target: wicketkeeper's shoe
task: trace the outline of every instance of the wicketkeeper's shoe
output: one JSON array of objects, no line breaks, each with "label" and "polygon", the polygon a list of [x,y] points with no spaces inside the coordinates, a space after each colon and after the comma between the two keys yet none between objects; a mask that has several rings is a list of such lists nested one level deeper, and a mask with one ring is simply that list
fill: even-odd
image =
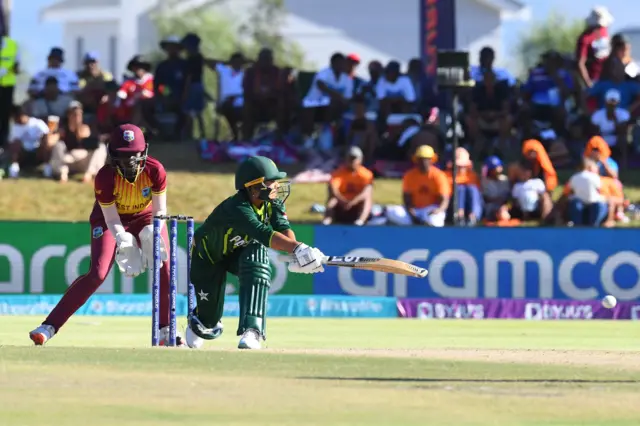
[{"label": "wicketkeeper's shoe", "polygon": [[[160,329],[160,334],[159,345],[162,346],[169,346],[170,329],[169,325],[164,327]],[[185,344],[184,340],[178,331],[177,333],[176,331],[176,346],[178,347],[185,346]]]},{"label": "wicketkeeper's shoe", "polygon": [[54,327],[50,325],[43,324],[38,327],[32,331],[31,331],[29,335],[31,340],[33,341],[35,345],[39,346],[43,345],[55,335],[55,331]]},{"label": "wicketkeeper's shoe", "polygon": [[253,329],[247,329],[243,334],[240,340],[238,345],[238,349],[261,349],[261,345],[260,341],[261,339],[260,335],[258,331]]}]

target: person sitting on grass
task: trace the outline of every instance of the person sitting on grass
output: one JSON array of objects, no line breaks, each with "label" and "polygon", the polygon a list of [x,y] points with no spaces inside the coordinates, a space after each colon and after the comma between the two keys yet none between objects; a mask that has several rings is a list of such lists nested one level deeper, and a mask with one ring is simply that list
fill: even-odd
[{"label": "person sitting on grass", "polygon": [[532,220],[545,220],[551,211],[553,206],[551,196],[547,189],[543,180],[534,174],[534,165],[526,160],[521,163],[517,180],[512,189],[512,198],[513,202],[510,212],[511,217],[525,221]]},{"label": "person sitting on grass", "polygon": [[388,206],[386,212],[387,217],[390,222],[397,225],[425,225],[435,227],[441,227],[445,226],[446,213],[451,195],[451,186],[445,173],[433,165],[435,152],[431,146],[423,145],[418,148],[414,156],[415,166],[404,175],[403,182],[403,206],[397,205]]},{"label": "person sitting on grass", "polygon": [[558,180],[556,171],[544,147],[540,141],[534,139],[530,139],[523,142],[522,151],[524,165],[530,168],[530,170],[533,174],[533,178],[538,178],[542,180],[548,192],[552,192],[558,185]]},{"label": "person sitting on grass", "polygon": [[[9,138],[8,152],[10,165],[9,164],[8,174],[10,178],[18,178],[22,168],[34,168],[40,164],[48,162],[51,150],[51,145],[48,137],[50,130],[45,122],[35,117],[30,117],[24,109],[18,105],[14,105],[12,113],[13,121]],[[51,177],[52,173],[50,167],[45,167],[43,173],[45,177]]]},{"label": "person sitting on grass", "polygon": [[591,159],[598,165],[599,173],[600,175],[612,178],[618,180],[619,168],[618,164],[611,156],[611,149],[603,137],[599,136],[594,136],[587,142],[584,153],[584,156]]},{"label": "person sitting on grass", "polygon": [[353,146],[348,151],[344,164],[334,172],[329,183],[329,199],[327,203],[326,213],[322,223],[326,225],[335,224],[354,224],[358,226],[364,225],[370,214],[373,200],[372,194],[373,186],[373,173],[362,165],[363,153],[359,147]]},{"label": "person sitting on grass", "polygon": [[495,156],[490,156],[485,161],[481,181],[482,193],[484,201],[484,217],[491,221],[495,220],[499,209],[506,204],[510,196],[511,189],[509,181],[504,172],[503,164],[499,157]]},{"label": "person sitting on grass", "polygon": [[625,198],[619,181],[610,177],[601,176],[601,187],[600,192],[607,204],[608,215],[602,225],[604,227],[610,228],[615,226],[617,221],[624,221],[625,219],[624,210]]},{"label": "person sitting on grass", "polygon": [[570,221],[568,226],[598,226],[608,218],[608,204],[603,196],[600,192],[602,185],[601,178],[598,173],[598,167],[595,162],[587,158],[582,161],[581,170],[570,178],[565,190],[570,192],[568,207]]},{"label": "person sitting on grass", "polygon": [[[458,147],[455,152],[455,162],[457,167],[457,171],[455,181],[455,189],[457,193],[457,207],[450,203],[447,214],[448,221],[456,223],[456,219],[470,226],[474,226],[482,217],[482,196],[480,192],[480,181],[473,169],[473,164],[470,158],[469,152],[463,147]],[[454,186],[453,179],[453,164],[449,160],[445,172],[452,187]]]}]

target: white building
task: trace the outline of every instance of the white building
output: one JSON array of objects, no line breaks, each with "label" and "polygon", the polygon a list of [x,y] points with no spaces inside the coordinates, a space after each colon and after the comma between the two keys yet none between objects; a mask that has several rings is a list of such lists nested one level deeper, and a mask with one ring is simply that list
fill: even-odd
[{"label": "white building", "polygon": [[[336,51],[359,54],[365,64],[374,58],[385,62],[396,59],[406,63],[410,58],[419,56],[419,0],[284,0],[288,13],[281,31],[288,39],[297,43],[305,52],[307,60],[317,66],[325,66],[330,55]],[[173,15],[196,7],[214,7],[222,13],[234,15],[234,22],[241,23],[255,0],[63,0],[41,10],[41,20],[62,23],[64,29],[63,46],[70,69],[80,68],[82,55],[88,51],[97,51],[100,55],[103,66],[118,75],[122,73],[127,62],[132,56],[155,48],[157,40],[151,17],[154,12],[167,8]],[[504,19],[528,19],[528,11],[518,0],[456,0],[456,32],[457,48],[470,51],[473,61],[477,60],[477,52],[485,45],[493,46],[497,54],[497,64],[503,63],[501,31],[501,24]]]}]

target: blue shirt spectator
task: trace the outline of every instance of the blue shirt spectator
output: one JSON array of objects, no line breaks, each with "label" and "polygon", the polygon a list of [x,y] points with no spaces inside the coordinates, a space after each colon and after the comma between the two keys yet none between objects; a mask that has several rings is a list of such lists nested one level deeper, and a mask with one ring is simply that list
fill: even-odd
[{"label": "blue shirt spectator", "polygon": [[596,98],[598,103],[599,108],[605,107],[605,94],[611,89],[615,89],[619,91],[620,95],[620,102],[618,106],[627,110],[640,94],[640,83],[633,81],[621,81],[617,82],[610,80],[600,80],[593,85],[588,91],[588,95]]},{"label": "blue shirt spectator", "polygon": [[167,96],[180,98],[183,94],[186,75],[186,61],[179,56],[181,50],[180,39],[176,37],[169,37],[161,41],[160,46],[167,54],[167,58],[159,63],[155,71],[154,80],[154,91],[156,96]]},{"label": "blue shirt spectator", "polygon": [[[547,72],[542,66],[531,69],[528,79],[523,88],[523,92],[527,93],[531,96],[531,100],[534,104],[554,106],[560,106],[562,102],[560,94],[560,89],[552,77]],[[569,72],[563,69],[557,71],[560,78],[568,90],[573,90],[574,86],[573,80]]]}]

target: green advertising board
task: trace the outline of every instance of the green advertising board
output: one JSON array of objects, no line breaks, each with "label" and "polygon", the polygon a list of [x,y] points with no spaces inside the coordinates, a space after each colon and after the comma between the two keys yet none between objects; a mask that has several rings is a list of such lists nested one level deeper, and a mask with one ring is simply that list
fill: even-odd
[{"label": "green advertising board", "polygon": [[[77,277],[89,271],[91,230],[89,223],[29,222],[4,222],[0,223],[0,294],[62,294]],[[313,294],[313,276],[305,274],[290,274],[284,263],[277,261],[276,252],[271,252],[273,274],[272,294]],[[149,293],[152,276],[147,272],[134,279],[123,276],[115,266],[97,293],[114,294]],[[186,293],[187,284],[186,239],[186,227],[183,223],[179,229],[178,278],[178,292]],[[313,244],[313,227],[309,225],[294,225],[294,230],[298,238],[308,244]],[[229,274],[227,289],[228,294],[237,293],[237,279]]]}]

